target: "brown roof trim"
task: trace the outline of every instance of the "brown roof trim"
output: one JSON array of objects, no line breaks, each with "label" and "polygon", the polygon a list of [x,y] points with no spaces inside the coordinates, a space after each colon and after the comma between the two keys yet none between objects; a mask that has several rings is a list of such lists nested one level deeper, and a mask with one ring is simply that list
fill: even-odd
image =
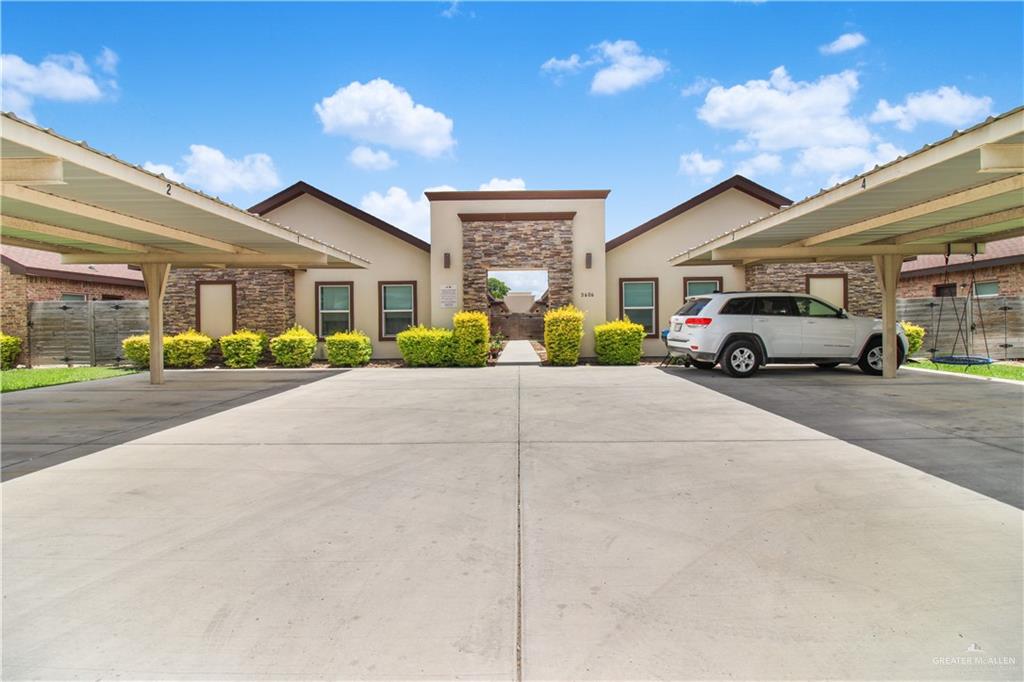
[{"label": "brown roof trim", "polygon": [[495,213],[459,213],[458,217],[463,222],[498,221],[515,221],[572,220],[576,214],[575,210],[567,212],[517,212]]},{"label": "brown roof trim", "polygon": [[303,195],[309,195],[360,220],[425,251],[430,252],[429,243],[414,236],[395,226],[390,224],[303,181],[299,181],[287,188],[271,196],[248,209],[249,212],[261,216]]},{"label": "brown roof trim", "polygon": [[[981,260],[976,260],[973,264],[969,261],[951,264],[947,267],[949,272],[967,271],[984,269],[992,267],[998,267],[1020,263],[1024,263],[1024,254]],[[942,265],[933,267],[908,270],[901,271],[901,279],[939,274],[943,273],[947,269]]]},{"label": "brown roof trim", "polygon": [[499,199],[520,200],[555,199],[605,199],[611,193],[610,189],[603,190],[493,190],[471,191],[437,191],[425,192],[426,197],[431,201],[491,200]]},{"label": "brown roof trim", "polygon": [[96,275],[84,273],[25,266],[6,255],[0,255],[0,261],[9,268],[12,274],[19,274],[29,276],[75,281],[120,285],[140,288],[144,288],[146,284],[141,280],[105,275]]},{"label": "brown roof trim", "polygon": [[631,240],[697,206],[731,189],[736,189],[764,202],[776,209],[792,203],[790,199],[744,177],[740,175],[736,175],[718,184],[644,223],[606,242],[606,251],[609,251]]}]

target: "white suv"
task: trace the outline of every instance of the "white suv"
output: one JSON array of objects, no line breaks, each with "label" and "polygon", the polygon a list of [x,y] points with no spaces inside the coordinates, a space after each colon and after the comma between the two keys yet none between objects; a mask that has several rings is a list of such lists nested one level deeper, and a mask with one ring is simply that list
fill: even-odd
[{"label": "white suv", "polygon": [[[770,363],[813,363],[823,368],[833,368],[840,364],[857,364],[866,374],[882,374],[882,329],[880,320],[850,315],[845,311],[810,295],[786,293],[732,292],[710,294],[692,298],[672,317],[666,342],[671,355],[684,358],[692,365],[701,369],[711,369],[718,363],[726,373],[735,377],[749,377],[761,366]],[[902,326],[897,325],[899,344],[898,362],[902,365],[908,346]]]}]

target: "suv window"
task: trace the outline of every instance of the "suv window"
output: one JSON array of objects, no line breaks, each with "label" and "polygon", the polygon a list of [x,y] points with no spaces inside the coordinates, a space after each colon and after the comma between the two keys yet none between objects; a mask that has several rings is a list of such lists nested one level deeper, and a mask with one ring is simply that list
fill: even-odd
[{"label": "suv window", "polygon": [[797,310],[792,297],[778,296],[780,297],[760,297],[755,299],[755,314],[759,315],[774,316],[797,316]]},{"label": "suv window", "polygon": [[796,303],[800,316],[805,317],[836,318],[839,314],[839,310],[822,302],[815,299],[800,297],[796,299]]},{"label": "suv window", "polygon": [[706,298],[697,298],[688,302],[676,312],[676,315],[698,315],[710,301],[712,299]]},{"label": "suv window", "polygon": [[739,315],[749,315],[753,314],[754,308],[754,303],[756,299],[752,298],[734,298],[725,303],[718,314]]}]

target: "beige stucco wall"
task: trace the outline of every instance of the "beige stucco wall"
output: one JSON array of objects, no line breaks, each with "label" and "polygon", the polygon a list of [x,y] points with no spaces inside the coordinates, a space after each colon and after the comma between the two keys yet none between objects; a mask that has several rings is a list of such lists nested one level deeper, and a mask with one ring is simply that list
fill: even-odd
[{"label": "beige stucco wall", "polygon": [[[607,253],[606,314],[608,319],[618,319],[620,306],[619,283],[622,278],[658,278],[658,331],[666,327],[671,316],[684,301],[683,277],[722,277],[724,290],[741,290],[745,289],[743,268],[738,266],[700,266],[678,267],[670,266],[667,259],[687,248],[704,242],[774,210],[771,206],[736,189],[731,189],[618,246]],[[646,339],[644,349],[645,355],[656,356],[665,354],[664,344],[658,339]]]},{"label": "beige stucco wall", "polygon": [[[577,212],[573,222],[573,251],[572,262],[574,273],[573,303],[585,313],[584,336],[581,352],[584,357],[593,356],[593,326],[604,321],[606,305],[605,260],[605,220],[604,199],[546,199],[476,199],[431,201],[431,216],[430,299],[434,326],[451,327],[451,314],[462,307],[462,225],[457,213]],[[455,285],[457,293],[455,310],[440,308],[441,287]],[[446,252],[451,253],[451,267],[445,270],[443,259]],[[588,252],[592,254],[592,268],[585,268],[585,257]]]},{"label": "beige stucco wall", "polygon": [[295,313],[297,323],[311,330],[315,329],[316,300],[315,282],[352,281],[352,318],[354,328],[366,332],[373,342],[375,358],[399,358],[399,353],[395,341],[380,341],[378,329],[378,281],[417,281],[417,323],[430,324],[430,260],[427,252],[308,195],[303,195],[267,213],[266,217],[372,261],[367,269],[314,269],[295,272]]}]

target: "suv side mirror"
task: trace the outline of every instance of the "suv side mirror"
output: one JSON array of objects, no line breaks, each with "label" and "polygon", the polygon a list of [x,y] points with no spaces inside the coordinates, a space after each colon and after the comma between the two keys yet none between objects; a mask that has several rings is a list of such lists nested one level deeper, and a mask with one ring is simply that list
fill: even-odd
[{"label": "suv side mirror", "polygon": [[840,308],[839,312],[837,314],[837,318],[842,319],[848,319],[848,313],[845,308]]}]

